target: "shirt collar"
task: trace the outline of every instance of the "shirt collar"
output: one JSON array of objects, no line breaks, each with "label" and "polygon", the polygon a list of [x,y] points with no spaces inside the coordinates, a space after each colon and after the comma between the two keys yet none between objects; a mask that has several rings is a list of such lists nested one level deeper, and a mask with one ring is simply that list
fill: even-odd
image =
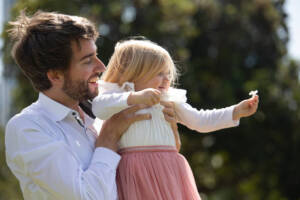
[{"label": "shirt collar", "polygon": [[60,121],[64,119],[69,113],[73,111],[73,110],[54,100],[50,98],[41,92],[40,91],[38,101],[42,106],[49,114],[49,117],[56,121]]}]

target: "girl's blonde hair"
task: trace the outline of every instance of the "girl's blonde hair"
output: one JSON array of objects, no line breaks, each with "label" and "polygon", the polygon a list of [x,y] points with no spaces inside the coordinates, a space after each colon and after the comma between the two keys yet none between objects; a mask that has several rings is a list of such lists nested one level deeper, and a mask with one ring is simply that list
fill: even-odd
[{"label": "girl's blonde hair", "polygon": [[163,48],[155,43],[148,40],[139,40],[129,39],[131,40],[122,41],[117,43],[113,54],[107,66],[107,69],[102,76],[101,79],[107,82],[118,83],[119,86],[122,86],[124,82],[133,82],[140,81],[147,82],[155,76],[166,69],[165,66],[169,70],[170,80],[171,85],[175,86],[174,85],[177,79],[178,74],[174,63],[171,57],[167,51]]}]

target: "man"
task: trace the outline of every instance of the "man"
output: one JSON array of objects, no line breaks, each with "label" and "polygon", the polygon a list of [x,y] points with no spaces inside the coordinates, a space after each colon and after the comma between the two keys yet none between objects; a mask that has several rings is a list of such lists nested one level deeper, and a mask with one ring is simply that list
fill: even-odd
[{"label": "man", "polygon": [[103,199],[108,200],[117,199],[115,179],[116,170],[120,157],[116,152],[119,139],[126,129],[134,122],[152,118],[147,114],[141,116],[134,113],[146,106],[136,105],[117,114],[103,123],[98,119],[91,119],[79,106],[79,102],[94,98],[98,93],[97,83],[100,73],[105,70],[105,65],[97,58],[97,48],[95,44],[98,34],[93,24],[85,18],[54,13],[38,12],[31,17],[27,17],[23,12],[11,25],[10,35],[15,41],[12,54],[16,62],[31,82],[35,89],[39,91],[39,97],[37,101],[12,118],[7,124],[5,140],[7,164],[19,181],[25,200],[50,200]]}]

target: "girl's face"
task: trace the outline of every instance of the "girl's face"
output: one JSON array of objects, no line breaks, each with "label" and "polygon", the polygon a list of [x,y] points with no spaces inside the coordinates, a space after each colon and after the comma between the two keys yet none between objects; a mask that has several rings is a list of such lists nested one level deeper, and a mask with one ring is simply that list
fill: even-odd
[{"label": "girl's face", "polygon": [[143,80],[135,82],[135,91],[139,91],[148,88],[153,88],[158,90],[162,92],[166,92],[169,89],[170,85],[170,72],[168,68],[166,68],[166,69],[162,71],[151,79],[149,81],[145,82]]}]

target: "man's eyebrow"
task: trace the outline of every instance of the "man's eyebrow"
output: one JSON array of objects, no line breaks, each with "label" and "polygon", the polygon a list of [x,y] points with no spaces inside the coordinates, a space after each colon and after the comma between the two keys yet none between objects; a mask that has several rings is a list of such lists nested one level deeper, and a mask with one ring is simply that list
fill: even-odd
[{"label": "man's eyebrow", "polygon": [[80,60],[81,61],[85,59],[94,55],[96,53],[92,53],[88,54],[82,57]]}]

